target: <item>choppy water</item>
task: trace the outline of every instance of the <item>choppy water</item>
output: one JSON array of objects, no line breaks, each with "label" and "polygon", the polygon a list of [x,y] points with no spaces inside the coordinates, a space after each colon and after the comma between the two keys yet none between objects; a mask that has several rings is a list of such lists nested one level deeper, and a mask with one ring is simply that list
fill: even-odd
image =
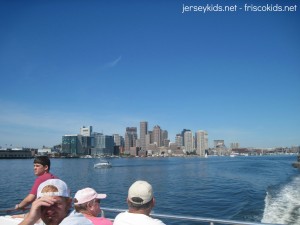
[{"label": "choppy water", "polygon": [[[127,209],[126,201],[127,191],[130,185],[136,180],[141,179],[149,181],[153,186],[156,199],[155,213],[191,216],[196,216],[259,222],[289,224],[300,224],[300,170],[291,167],[292,162],[296,161],[296,156],[267,156],[265,157],[233,157],[183,158],[115,158],[110,160],[114,166],[109,169],[94,169],[92,165],[100,160],[96,159],[52,159],[51,172],[63,179],[70,187],[73,195],[79,188],[90,187],[108,195],[107,199],[101,202],[102,207]],[[21,200],[28,192],[35,178],[33,174],[33,160],[29,159],[23,160],[0,160],[0,209],[11,208]],[[163,221],[171,225],[174,221]]]}]

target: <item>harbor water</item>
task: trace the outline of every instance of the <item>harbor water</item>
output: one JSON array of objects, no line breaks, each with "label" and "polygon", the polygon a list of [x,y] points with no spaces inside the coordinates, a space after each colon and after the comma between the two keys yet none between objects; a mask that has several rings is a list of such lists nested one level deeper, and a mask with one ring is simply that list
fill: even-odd
[{"label": "harbor water", "polygon": [[[86,187],[92,187],[101,193],[105,193],[109,196],[101,202],[101,206],[109,208],[127,209],[126,199],[129,186],[136,180],[146,180],[152,184],[156,201],[154,213],[215,218],[222,219],[257,222],[285,224],[300,224],[300,170],[294,168],[290,165],[297,160],[295,155],[275,156],[224,157],[215,157],[201,158],[197,157],[177,158],[112,158],[108,160],[114,165],[110,168],[99,169],[92,167],[100,159],[51,159],[51,172],[66,182],[71,189],[72,197],[77,190]],[[11,208],[26,196],[35,178],[33,171],[33,159],[13,159],[9,160],[0,160],[0,210]],[[181,222],[161,219],[167,224],[198,224],[194,222]],[[108,214],[108,218],[116,215]]]}]

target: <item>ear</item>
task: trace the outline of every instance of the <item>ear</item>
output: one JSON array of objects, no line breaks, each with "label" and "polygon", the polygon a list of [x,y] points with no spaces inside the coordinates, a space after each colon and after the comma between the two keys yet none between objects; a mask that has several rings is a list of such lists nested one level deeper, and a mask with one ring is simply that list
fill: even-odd
[{"label": "ear", "polygon": [[156,202],[155,198],[153,196],[152,203],[152,207],[154,207]]},{"label": "ear", "polygon": [[48,165],[46,165],[45,164],[44,169],[48,171],[49,169]]}]

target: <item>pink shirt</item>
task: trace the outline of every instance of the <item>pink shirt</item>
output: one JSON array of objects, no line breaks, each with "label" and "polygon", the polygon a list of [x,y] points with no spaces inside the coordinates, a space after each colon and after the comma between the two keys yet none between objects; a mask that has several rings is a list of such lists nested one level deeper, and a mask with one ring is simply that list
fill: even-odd
[{"label": "pink shirt", "polygon": [[110,221],[110,220],[103,217],[95,217],[89,216],[84,214],[84,216],[88,219],[95,225],[113,225],[112,221]]},{"label": "pink shirt", "polygon": [[40,184],[45,181],[49,179],[55,179],[59,178],[54,175],[50,173],[45,173],[42,175],[37,177],[34,183],[30,192],[30,194],[32,194],[36,196],[37,194],[37,190]]}]

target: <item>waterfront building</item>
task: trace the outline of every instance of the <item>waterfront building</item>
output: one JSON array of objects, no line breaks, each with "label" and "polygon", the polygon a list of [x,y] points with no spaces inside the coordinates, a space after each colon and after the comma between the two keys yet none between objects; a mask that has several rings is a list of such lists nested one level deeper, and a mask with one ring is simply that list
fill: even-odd
[{"label": "waterfront building", "polygon": [[26,149],[22,148],[17,150],[9,149],[1,149],[0,152],[0,159],[20,159],[29,158],[33,158],[37,150],[35,149]]},{"label": "waterfront building", "polygon": [[71,156],[82,154],[82,147],[80,139],[83,136],[79,135],[75,134],[76,135],[64,135],[62,138],[62,153],[68,155],[73,155]]},{"label": "waterfront building", "polygon": [[148,134],[147,133],[145,137],[146,143],[146,150],[150,149],[149,148],[149,145],[153,142],[151,140],[152,132],[153,131],[149,131]]},{"label": "waterfront building", "polygon": [[224,140],[214,140],[214,148],[217,152],[218,155],[224,155],[228,154],[225,144]]},{"label": "waterfront building", "polygon": [[51,148],[44,147],[39,149],[38,148],[37,154],[40,155],[46,155],[51,154],[52,150]]},{"label": "waterfront building", "polygon": [[89,155],[91,154],[92,142],[92,137],[90,136],[86,136],[78,135],[80,143],[82,150],[81,148],[81,153],[79,154]]},{"label": "waterfront building", "polygon": [[182,134],[176,134],[175,140],[177,147],[180,147],[178,148],[182,147],[183,139],[181,135]]},{"label": "waterfront building", "polygon": [[187,129],[183,129],[181,133],[182,141],[182,142],[181,146],[185,146],[185,135],[184,137],[185,132],[190,131],[192,130]]},{"label": "waterfront building", "polygon": [[164,140],[164,145],[163,146],[167,148],[169,147],[170,141],[171,140],[165,139]]},{"label": "waterfront building", "polygon": [[196,153],[201,156],[205,156],[205,150],[208,150],[208,133],[206,131],[202,130],[198,130],[195,134],[195,141],[196,149]]},{"label": "waterfront building", "polygon": [[161,146],[166,146],[164,144],[166,139],[167,141],[168,139],[168,131],[166,130],[161,130]]},{"label": "waterfront building", "polygon": [[160,126],[156,125],[155,127],[154,125],[153,132],[153,143],[156,143],[158,148],[159,147],[160,147],[162,143],[161,133],[161,129]]},{"label": "waterfront building", "polygon": [[118,154],[123,153],[124,149],[124,138],[118,134],[113,134],[114,144],[114,153],[112,154],[116,155],[120,155]]},{"label": "waterfront building", "polygon": [[94,133],[94,146],[91,150],[91,154],[94,155],[102,155],[100,156],[107,155],[113,155],[114,151],[114,140],[113,136],[109,135],[104,135],[101,133]]},{"label": "waterfront building", "polygon": [[92,133],[92,126],[86,127],[84,126],[80,128],[80,135],[85,136],[89,136],[90,137]]},{"label": "waterfront building", "polygon": [[137,156],[139,148],[137,147],[130,147],[129,154],[132,156]]},{"label": "waterfront building", "polygon": [[224,140],[214,140],[214,148],[225,147],[225,143]]},{"label": "waterfront building", "polygon": [[148,122],[144,121],[143,121],[141,122],[140,123],[140,146],[142,150],[146,150],[146,136],[148,132]]},{"label": "waterfront building", "polygon": [[185,143],[184,147],[186,151],[186,152],[190,153],[194,151],[194,140],[192,131],[185,131],[184,134],[184,143]]},{"label": "waterfront building", "polygon": [[178,148],[177,143],[171,142],[169,144],[169,149],[173,151],[172,152],[176,151]]},{"label": "waterfront building", "polygon": [[136,143],[135,146],[141,148],[141,143],[140,139],[136,139]]},{"label": "waterfront building", "polygon": [[240,146],[238,142],[234,142],[236,143],[230,143],[230,148],[232,149],[236,149],[240,148]]},{"label": "waterfront building", "polygon": [[114,141],[114,145],[117,146],[121,146],[121,136],[118,134],[113,134]]},{"label": "waterfront building", "polygon": [[125,153],[128,154],[130,153],[130,147],[136,147],[137,133],[137,128],[135,127],[128,127],[126,128],[125,137]]}]

